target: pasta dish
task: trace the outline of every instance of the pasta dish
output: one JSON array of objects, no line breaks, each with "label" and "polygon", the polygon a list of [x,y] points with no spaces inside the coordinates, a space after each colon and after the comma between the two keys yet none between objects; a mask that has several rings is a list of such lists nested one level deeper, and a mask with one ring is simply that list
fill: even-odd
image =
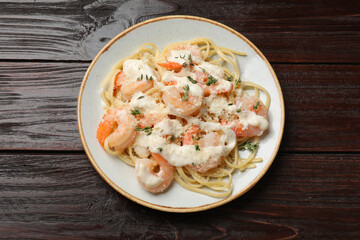
[{"label": "pasta dish", "polygon": [[[101,94],[105,107],[105,112],[97,130],[97,138],[100,144],[107,153],[117,156],[127,164],[134,167],[138,181],[144,189],[153,193],[163,192],[175,181],[188,190],[215,197],[225,197],[231,194],[233,173],[256,167],[256,163],[263,159],[256,157],[261,135],[267,130],[269,125],[267,113],[270,105],[270,97],[266,89],[254,83],[241,81],[237,56],[246,57],[245,53],[218,46],[209,39],[197,38],[187,41],[174,43],[167,46],[161,51],[152,43],[145,43],[131,55],[121,60],[115,65],[101,84]],[[260,100],[260,95],[265,101]]]}]

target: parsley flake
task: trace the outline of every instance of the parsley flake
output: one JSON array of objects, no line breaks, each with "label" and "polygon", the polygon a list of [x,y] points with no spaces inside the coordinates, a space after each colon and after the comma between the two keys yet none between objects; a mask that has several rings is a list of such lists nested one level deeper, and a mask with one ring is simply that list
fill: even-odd
[{"label": "parsley flake", "polygon": [[241,79],[239,78],[235,80],[235,82],[236,86],[240,84],[241,83]]},{"label": "parsley flake", "polygon": [[170,141],[171,139],[171,142],[175,141],[175,137],[176,136],[172,135]]},{"label": "parsley flake", "polygon": [[138,100],[144,98],[144,96],[140,96],[139,98],[138,96]]},{"label": "parsley flake", "polygon": [[157,148],[161,153],[163,149],[160,147],[158,148]]},{"label": "parsley flake", "polygon": [[240,111],[241,113],[241,108],[237,109],[238,114]]}]

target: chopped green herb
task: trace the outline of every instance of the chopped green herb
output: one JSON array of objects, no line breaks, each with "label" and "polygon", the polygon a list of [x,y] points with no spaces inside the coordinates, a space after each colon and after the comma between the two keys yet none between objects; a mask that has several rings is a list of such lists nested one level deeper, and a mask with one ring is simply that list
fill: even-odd
[{"label": "chopped green herb", "polygon": [[185,59],[185,55],[186,57],[185,53],[182,57],[180,54],[180,58]]},{"label": "chopped green herb", "polygon": [[235,82],[236,86],[240,84],[241,83],[241,79],[239,78],[235,80]]},{"label": "chopped green herb", "polygon": [[187,76],[188,80],[194,84],[198,83],[197,82],[197,81],[192,78],[190,77],[192,76]]},{"label": "chopped green herb", "polygon": [[160,147],[158,149],[161,153],[163,149]]},{"label": "chopped green herb", "polygon": [[142,73],[140,79],[142,80],[143,79],[143,75]]},{"label": "chopped green herb", "polygon": [[237,149],[242,150],[249,150],[249,151],[253,152],[259,148],[259,144],[258,143],[252,144],[252,142],[245,142],[237,147],[239,148]]},{"label": "chopped green herb", "polygon": [[192,57],[190,53],[188,57],[189,63],[191,66],[195,66],[194,65],[192,61]]},{"label": "chopped green herb", "polygon": [[256,103],[257,104],[253,106],[253,110],[257,110],[258,106],[260,106],[260,102],[259,101]]},{"label": "chopped green herb", "polygon": [[138,100],[144,98],[144,96],[140,96],[139,98],[138,96]]},{"label": "chopped green herb", "polygon": [[149,79],[151,82],[153,79],[153,77],[151,75]]},{"label": "chopped green herb", "polygon": [[192,162],[192,166],[195,166],[194,162]]},{"label": "chopped green herb", "polygon": [[188,101],[189,86],[190,85],[187,85],[184,87],[183,88],[185,91],[182,97],[182,101]]},{"label": "chopped green herb", "polygon": [[195,146],[195,150],[198,151],[200,151],[200,149],[199,145],[196,144]]},{"label": "chopped green herb", "polygon": [[135,131],[141,131],[145,132],[147,136],[151,135],[152,131],[152,128],[148,127],[140,128],[142,127],[136,126],[135,129]]},{"label": "chopped green herb", "polygon": [[172,135],[170,141],[171,139],[171,142],[175,141],[175,137],[176,136]]},{"label": "chopped green herb", "polygon": [[208,78],[209,79],[206,83],[207,86],[211,86],[209,85],[213,84],[215,85],[217,83],[217,79],[216,79],[211,75],[209,75]]},{"label": "chopped green herb", "polygon": [[241,113],[241,108],[237,109],[238,114],[240,111]]},{"label": "chopped green herb", "polygon": [[146,75],[146,79],[148,82],[149,78],[148,80],[148,75]]},{"label": "chopped green herb", "polygon": [[228,75],[230,76],[227,76],[227,80],[231,82],[233,80],[233,76],[232,75]]},{"label": "chopped green herb", "polygon": [[203,73],[205,73],[205,69],[201,67],[198,68],[201,68]]},{"label": "chopped green herb", "polygon": [[229,103],[228,106],[232,106],[233,104],[234,103]]},{"label": "chopped green herb", "polygon": [[140,115],[141,114],[139,110],[135,109],[136,110],[133,110],[132,109],[131,114],[135,116],[136,115]]},{"label": "chopped green herb", "polygon": [[200,139],[201,137],[194,138],[196,137],[192,136],[192,139],[196,140],[196,141]]}]

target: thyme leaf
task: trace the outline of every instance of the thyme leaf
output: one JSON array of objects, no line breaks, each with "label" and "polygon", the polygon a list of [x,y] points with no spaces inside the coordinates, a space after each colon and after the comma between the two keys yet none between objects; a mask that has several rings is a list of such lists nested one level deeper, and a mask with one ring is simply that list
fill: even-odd
[{"label": "thyme leaf", "polygon": [[135,116],[136,115],[140,115],[141,114],[139,110],[135,109],[136,110],[133,110],[132,109],[131,114]]},{"label": "thyme leaf", "polygon": [[196,144],[195,146],[195,150],[198,151],[200,151],[200,149],[199,145]]},{"label": "thyme leaf", "polygon": [[257,110],[258,106],[262,106],[261,105],[259,101],[256,103],[257,104],[253,106],[253,110]]},{"label": "thyme leaf", "polygon": [[182,88],[186,91],[183,93],[182,100],[183,102],[188,101],[189,86],[190,85],[186,85],[185,87]]},{"label": "thyme leaf", "polygon": [[213,84],[215,85],[217,83],[217,79],[216,79],[211,75],[208,76],[208,81],[206,83],[207,86],[211,86],[209,85]]},{"label": "thyme leaf", "polygon": [[253,144],[252,142],[245,142],[237,147],[239,148],[237,149],[242,150],[248,150],[252,152],[253,152],[259,148],[259,144],[257,143]]},{"label": "thyme leaf", "polygon": [[188,79],[191,83],[196,84],[197,84],[197,81],[192,78],[191,76],[187,76]]}]

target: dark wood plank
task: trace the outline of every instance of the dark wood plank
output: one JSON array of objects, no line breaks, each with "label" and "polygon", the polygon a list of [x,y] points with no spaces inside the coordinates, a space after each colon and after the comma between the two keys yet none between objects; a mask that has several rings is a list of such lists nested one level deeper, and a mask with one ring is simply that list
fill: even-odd
[{"label": "dark wood plank", "polygon": [[334,62],[353,63],[359,63],[360,50],[358,47],[360,43],[360,32],[359,3],[354,1],[323,0],[314,2],[310,0],[292,1],[233,1],[229,0],[213,1],[209,4],[207,0],[193,1],[189,0],[183,1],[178,0],[166,1],[155,0],[103,1],[80,0],[31,2],[18,0],[2,2],[0,17],[0,53],[1,59],[14,59],[89,60],[114,36],[135,23],[157,16],[169,14],[181,14],[201,16],[221,22],[233,28],[242,33],[257,45],[272,62],[315,62],[330,63]]},{"label": "dark wood plank", "polygon": [[295,151],[359,151],[360,147],[360,83],[359,79],[360,73],[360,66],[338,65],[290,65],[275,64],[274,68],[282,87],[285,102],[286,116],[284,136],[282,143],[281,149]]},{"label": "dark wood plank", "polygon": [[0,63],[0,109],[1,115],[0,122],[1,142],[5,144],[0,149],[31,149],[54,150],[81,150],[82,146],[79,137],[76,121],[76,113],[77,97],[82,78],[89,64],[55,63]]},{"label": "dark wood plank", "polygon": [[0,154],[0,190],[0,237],[7,239],[17,238],[40,239],[112,239],[116,238],[137,239],[162,238],[169,239],[282,239],[296,237],[304,239],[353,239],[360,238],[360,232],[358,225],[360,218],[360,155],[345,154],[329,155],[293,154],[279,155],[263,179],[245,195],[230,203],[215,209],[198,213],[184,214],[171,214],[148,209],[130,201],[115,191],[103,181],[92,167],[84,154],[69,155],[65,154]]},{"label": "dark wood plank", "polygon": [[[0,111],[1,115],[0,124],[0,139],[2,143],[0,149],[76,150],[82,150],[76,123],[76,104],[79,86],[89,63],[0,63]],[[358,77],[360,73],[360,65],[293,65],[275,64],[274,67],[282,86],[285,100],[286,112],[286,118],[284,140],[281,146],[281,150],[286,151],[359,151],[360,141],[360,97],[360,83]]]}]

